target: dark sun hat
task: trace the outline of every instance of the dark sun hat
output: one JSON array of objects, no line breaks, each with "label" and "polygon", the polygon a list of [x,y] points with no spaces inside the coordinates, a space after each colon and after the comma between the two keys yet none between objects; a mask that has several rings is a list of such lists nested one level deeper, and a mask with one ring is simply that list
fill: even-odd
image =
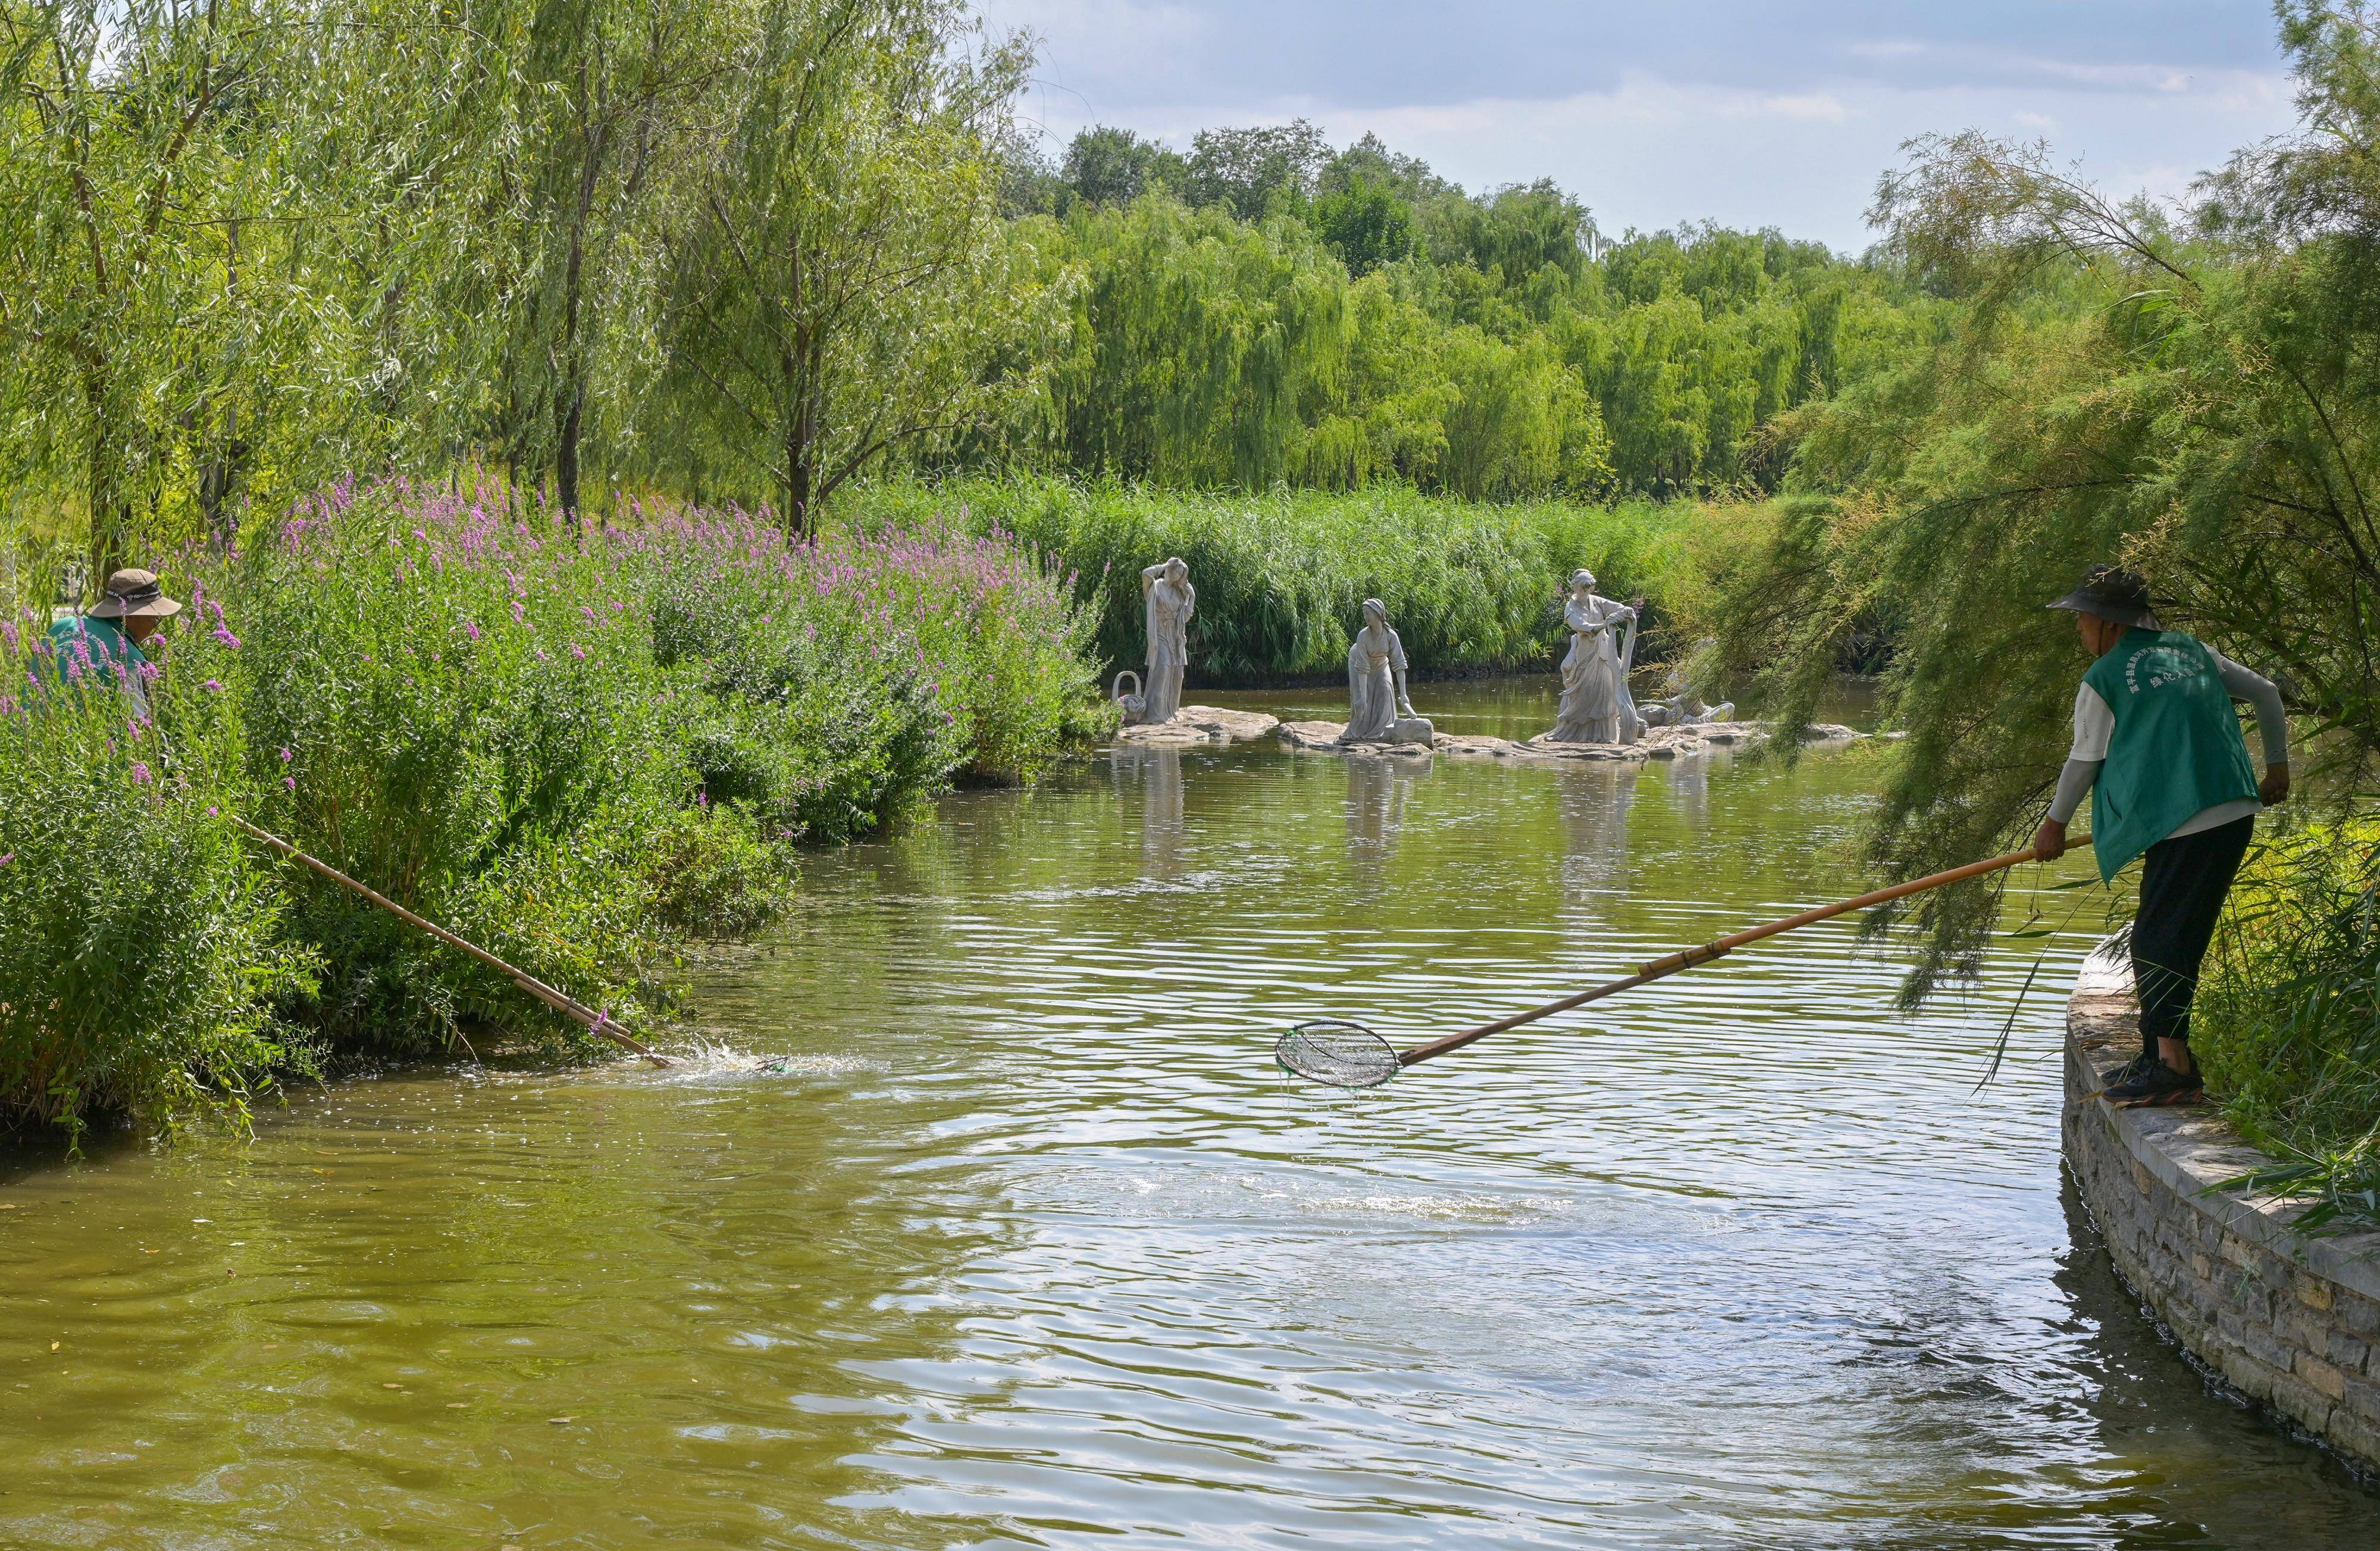
[{"label": "dark sun hat", "polygon": [[102,599],[88,610],[89,617],[104,619],[143,618],[165,618],[178,613],[183,605],[164,594],[160,581],[152,572],[136,568],[115,571],[104,584]]},{"label": "dark sun hat", "polygon": [[2047,608],[2090,614],[2126,626],[2136,626],[2150,616],[2153,605],[2146,581],[2136,571],[2103,563],[2090,568],[2081,587],[2049,605]]}]

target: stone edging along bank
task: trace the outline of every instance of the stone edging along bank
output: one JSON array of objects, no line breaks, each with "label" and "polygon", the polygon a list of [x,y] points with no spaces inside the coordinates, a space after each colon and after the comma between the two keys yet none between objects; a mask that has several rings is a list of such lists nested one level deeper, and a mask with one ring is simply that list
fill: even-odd
[{"label": "stone edging along bank", "polygon": [[[1318,721],[1282,722],[1268,714],[1186,704],[1164,724],[1123,726],[1116,733],[1117,743],[1138,746],[1183,748],[1249,742],[1270,737],[1299,751],[1416,759],[1437,754],[1535,763],[1665,760],[1721,747],[1755,743],[1768,736],[1765,723],[1730,722],[1649,729],[1633,745],[1551,743],[1542,737],[1517,742],[1496,738],[1438,733],[1430,743],[1340,745],[1345,724]],[[1855,742],[1869,736],[1845,726],[1817,723],[1805,730],[1804,743]]]},{"label": "stone edging along bank", "polygon": [[2184,1349],[2238,1390],[2276,1411],[2366,1468],[2380,1468],[2380,1232],[2306,1239],[2289,1227],[2301,1208],[2266,1197],[2206,1190],[2272,1161],[2207,1110],[2186,1108],[2117,1109],[2096,1096],[2101,1074],[2138,1052],[2140,1036],[2128,962],[2102,952],[2087,961],[2069,1005],[2064,1065],[2063,1150],[2069,1167],[2121,1276]]}]

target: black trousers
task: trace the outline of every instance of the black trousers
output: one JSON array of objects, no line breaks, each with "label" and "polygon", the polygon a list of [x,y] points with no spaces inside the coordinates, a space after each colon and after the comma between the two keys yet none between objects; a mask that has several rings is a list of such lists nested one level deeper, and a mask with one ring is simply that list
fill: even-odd
[{"label": "black trousers", "polygon": [[2144,1052],[2155,1057],[2159,1038],[2189,1040],[2191,1007],[2200,970],[2226,897],[2254,833],[2252,814],[2215,828],[2158,842],[2145,852],[2138,910],[2131,939],[2131,955],[2140,1004]]}]

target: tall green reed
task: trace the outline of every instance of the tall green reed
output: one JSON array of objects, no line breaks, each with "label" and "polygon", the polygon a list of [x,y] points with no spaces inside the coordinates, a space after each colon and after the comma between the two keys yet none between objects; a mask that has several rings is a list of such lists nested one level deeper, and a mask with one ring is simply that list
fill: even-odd
[{"label": "tall green reed", "polygon": [[1135,664],[1144,653],[1140,568],[1176,554],[1187,561],[1199,601],[1191,633],[1194,678],[1206,683],[1251,683],[1340,673],[1366,597],[1383,599],[1417,671],[1452,674],[1517,668],[1551,661],[1563,641],[1557,599],[1571,569],[1591,568],[1609,596],[1650,596],[1645,657],[1678,644],[1662,640],[1666,601],[1686,570],[1691,509],[1641,502],[1608,507],[1547,502],[1496,506],[1430,496],[1393,484],[1344,495],[1292,490],[1254,496],[1032,479],[968,479],[930,485],[895,480],[839,496],[834,519],[862,533],[915,522],[924,513],[962,513],[979,530],[1010,533],[1074,573],[1073,595],[1097,614],[1097,652],[1111,666]]}]

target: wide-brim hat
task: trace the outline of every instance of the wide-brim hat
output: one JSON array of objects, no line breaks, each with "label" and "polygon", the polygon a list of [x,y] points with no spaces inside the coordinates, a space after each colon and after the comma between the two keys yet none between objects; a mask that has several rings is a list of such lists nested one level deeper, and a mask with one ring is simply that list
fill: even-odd
[{"label": "wide-brim hat", "polygon": [[115,570],[106,580],[100,601],[88,610],[89,617],[105,619],[166,618],[180,612],[183,605],[164,595],[159,579],[151,571],[136,568]]},{"label": "wide-brim hat", "polygon": [[2137,626],[2151,616],[2154,605],[2146,582],[2137,572],[2108,564],[2091,567],[2081,587],[2045,606],[2051,609],[2090,614],[2126,626]]}]

